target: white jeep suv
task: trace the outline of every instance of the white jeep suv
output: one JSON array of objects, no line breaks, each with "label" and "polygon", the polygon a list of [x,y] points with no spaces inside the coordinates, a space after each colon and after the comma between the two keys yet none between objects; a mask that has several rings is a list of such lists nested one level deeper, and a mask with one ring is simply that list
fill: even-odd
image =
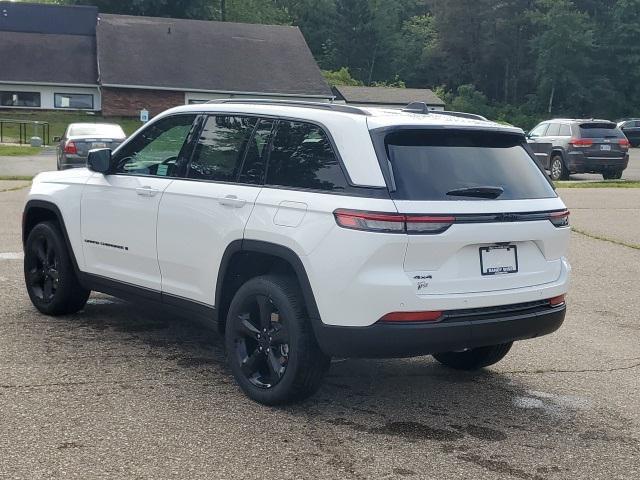
[{"label": "white jeep suv", "polygon": [[23,225],[25,282],[35,308],[51,316],[81,311],[92,289],[123,298],[147,301],[216,323],[224,333],[229,366],[243,391],[258,403],[275,404],[300,400],[316,391],[333,357],[405,357],[432,354],[439,362],[456,369],[478,369],[502,360],[514,342],[554,332],[563,323],[570,268],[566,258],[569,237],[568,212],[529,148],[522,131],[470,116],[444,112],[396,111],[338,105],[253,100],[227,101],[178,107],[157,116],[115,150],[92,150],[86,168],[40,174],[35,178],[24,211]]}]

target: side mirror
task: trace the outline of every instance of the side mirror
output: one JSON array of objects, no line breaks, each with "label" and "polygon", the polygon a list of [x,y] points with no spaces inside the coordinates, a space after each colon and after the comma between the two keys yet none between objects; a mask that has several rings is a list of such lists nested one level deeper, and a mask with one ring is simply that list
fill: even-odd
[{"label": "side mirror", "polygon": [[60,142],[62,137],[60,136],[54,136],[53,138],[53,142]]},{"label": "side mirror", "polygon": [[102,149],[94,149],[89,151],[87,161],[87,167],[92,171],[105,174],[110,170],[111,164],[111,150],[106,148]]}]

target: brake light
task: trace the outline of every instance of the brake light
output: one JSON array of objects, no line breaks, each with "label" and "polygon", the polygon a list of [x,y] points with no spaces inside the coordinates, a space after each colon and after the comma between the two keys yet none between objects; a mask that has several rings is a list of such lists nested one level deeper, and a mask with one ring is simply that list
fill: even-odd
[{"label": "brake light", "polygon": [[569,142],[570,145],[577,148],[585,148],[590,147],[594,144],[592,139],[584,139],[572,138]]},{"label": "brake light", "polygon": [[64,152],[70,154],[77,154],[77,149],[76,144],[72,141],[68,140],[65,144],[64,148]]},{"label": "brake light", "polygon": [[622,149],[629,149],[630,147],[630,142],[628,139],[624,138],[625,139],[619,139],[619,144]]},{"label": "brake light", "polygon": [[448,229],[455,221],[455,217],[451,216],[435,216],[413,215],[394,213],[382,213],[339,209],[333,212],[338,225],[344,228],[366,231],[388,233],[415,233],[430,234],[441,233]]},{"label": "brake light", "polygon": [[440,320],[443,314],[443,311],[424,311],[420,312],[394,312],[384,315],[378,322],[387,323],[410,322],[432,322]]},{"label": "brake light", "polygon": [[549,304],[551,307],[555,307],[560,306],[565,304],[565,295],[563,294],[549,299]]},{"label": "brake light", "polygon": [[556,227],[569,227],[569,217],[570,213],[568,209],[563,211],[550,213],[549,218],[550,222]]}]

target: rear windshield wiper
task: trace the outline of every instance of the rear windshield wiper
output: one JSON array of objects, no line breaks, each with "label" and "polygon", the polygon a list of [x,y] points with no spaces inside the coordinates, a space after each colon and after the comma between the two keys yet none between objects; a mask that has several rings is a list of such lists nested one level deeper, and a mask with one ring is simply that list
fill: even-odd
[{"label": "rear windshield wiper", "polygon": [[456,189],[447,192],[447,196],[462,196],[484,198],[493,199],[497,198],[504,193],[504,189],[502,187],[486,186],[480,186],[478,187],[472,187]]}]

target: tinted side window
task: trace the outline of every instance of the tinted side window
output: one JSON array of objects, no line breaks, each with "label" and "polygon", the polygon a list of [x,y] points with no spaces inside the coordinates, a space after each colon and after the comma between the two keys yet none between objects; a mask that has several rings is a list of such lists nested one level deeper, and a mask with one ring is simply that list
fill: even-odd
[{"label": "tinted side window", "polygon": [[185,143],[196,115],[173,115],[160,120],[152,124],[132,139],[118,154],[119,159],[116,173],[144,175],[177,176],[180,163],[185,160]]},{"label": "tinted side window", "polygon": [[556,123],[551,123],[548,128],[547,133],[546,131],[546,136],[559,136],[560,124]]},{"label": "tinted side window", "polygon": [[250,138],[257,120],[251,117],[225,116],[211,116],[207,120],[197,143],[192,160],[189,166],[188,178],[233,182],[237,179],[242,162],[243,156],[247,143]]},{"label": "tinted side window", "polygon": [[560,136],[567,137],[571,136],[571,129],[570,125],[566,124],[562,124],[560,127],[559,137]]},{"label": "tinted side window", "polygon": [[534,137],[536,137],[543,136],[548,126],[548,124],[541,124],[536,127],[530,132],[529,136]]},{"label": "tinted side window", "polygon": [[240,183],[259,184],[263,184],[266,164],[266,159],[268,152],[271,133],[276,120],[264,119],[259,121],[253,136],[249,141],[242,169],[238,180]]},{"label": "tinted side window", "polygon": [[287,121],[279,121],[269,159],[266,184],[333,191],[346,190],[347,183],[343,172],[329,140],[323,130],[318,126],[301,122]]}]

